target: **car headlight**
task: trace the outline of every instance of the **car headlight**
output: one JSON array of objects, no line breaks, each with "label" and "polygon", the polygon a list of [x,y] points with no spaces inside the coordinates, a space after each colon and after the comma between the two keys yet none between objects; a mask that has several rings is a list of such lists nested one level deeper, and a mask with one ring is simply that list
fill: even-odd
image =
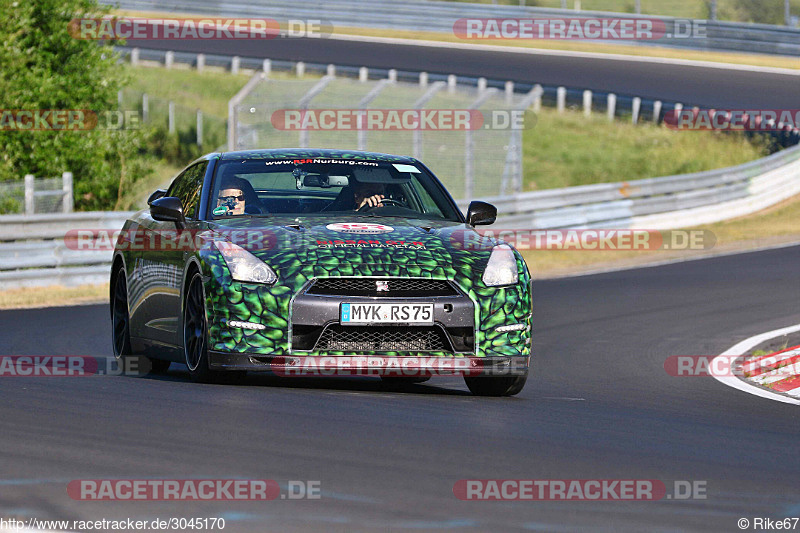
[{"label": "car headlight", "polygon": [[516,258],[512,249],[507,245],[502,244],[494,247],[482,278],[485,285],[490,286],[499,286],[516,284],[519,279]]},{"label": "car headlight", "polygon": [[237,281],[268,284],[272,284],[276,282],[278,278],[276,273],[265,263],[243,248],[233,243],[225,241],[214,241],[214,243],[222,255],[231,273],[233,279]]}]

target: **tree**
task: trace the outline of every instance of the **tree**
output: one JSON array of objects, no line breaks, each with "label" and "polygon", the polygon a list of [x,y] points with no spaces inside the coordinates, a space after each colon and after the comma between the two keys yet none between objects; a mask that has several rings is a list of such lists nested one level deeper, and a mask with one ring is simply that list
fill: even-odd
[{"label": "tree", "polygon": [[117,93],[126,82],[124,69],[112,47],[114,43],[77,39],[70,32],[70,22],[77,18],[98,18],[108,13],[108,8],[98,6],[95,0],[54,0],[18,1],[0,0],[0,5],[4,5],[0,19],[0,110],[93,110],[101,119],[94,129],[83,130],[39,131],[9,129],[9,122],[0,124],[0,180],[21,179],[26,173],[42,177],[54,177],[65,171],[74,172],[76,207],[80,209],[108,209],[115,205],[123,171],[127,184],[150,172],[139,155],[144,134],[136,130],[113,130],[104,128],[106,113],[117,111]]}]

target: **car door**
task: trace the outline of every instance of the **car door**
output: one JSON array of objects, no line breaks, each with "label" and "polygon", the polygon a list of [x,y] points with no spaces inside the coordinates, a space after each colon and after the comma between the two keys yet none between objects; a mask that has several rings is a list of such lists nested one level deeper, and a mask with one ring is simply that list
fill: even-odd
[{"label": "car door", "polygon": [[178,329],[181,315],[181,294],[184,266],[191,249],[191,238],[197,231],[200,198],[208,161],[201,161],[189,167],[174,180],[166,195],[179,198],[183,206],[186,223],[184,228],[178,228],[174,222],[162,222],[154,220],[149,215],[144,220],[145,242],[156,244],[143,252],[137,267],[144,289],[138,321],[145,337],[162,344],[179,346],[181,342]]}]

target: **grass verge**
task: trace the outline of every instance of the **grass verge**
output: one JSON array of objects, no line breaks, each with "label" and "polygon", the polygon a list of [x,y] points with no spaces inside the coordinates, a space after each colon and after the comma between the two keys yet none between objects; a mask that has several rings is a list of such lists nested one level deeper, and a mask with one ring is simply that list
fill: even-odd
[{"label": "grass verge", "polygon": [[617,121],[610,123],[605,116],[596,113],[587,118],[582,113],[575,111],[558,114],[556,110],[544,107],[537,117],[535,128],[523,132],[523,165],[526,190],[555,188],[605,182],[623,181],[696,172],[737,165],[768,155],[767,146],[759,141],[752,141],[739,134],[724,134],[720,132],[676,131],[650,123],[633,124],[629,122]]},{"label": "grass verge", "polygon": [[109,288],[108,284],[102,285],[84,285],[73,287],[56,286],[14,289],[0,292],[0,309],[15,309],[64,306],[108,302]]}]

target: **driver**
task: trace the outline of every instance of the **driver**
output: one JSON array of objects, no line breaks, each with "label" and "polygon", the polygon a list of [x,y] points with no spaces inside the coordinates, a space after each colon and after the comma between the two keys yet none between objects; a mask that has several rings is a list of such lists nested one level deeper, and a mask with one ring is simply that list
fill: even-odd
[{"label": "driver", "polygon": [[226,207],[228,210],[227,215],[241,215],[245,213],[245,199],[242,182],[243,178],[233,177],[227,177],[223,179],[218,196],[217,207]]},{"label": "driver", "polygon": [[367,205],[370,207],[383,207],[382,201],[385,197],[385,189],[383,183],[368,183],[356,182],[353,188],[354,204],[354,210],[358,210]]}]

